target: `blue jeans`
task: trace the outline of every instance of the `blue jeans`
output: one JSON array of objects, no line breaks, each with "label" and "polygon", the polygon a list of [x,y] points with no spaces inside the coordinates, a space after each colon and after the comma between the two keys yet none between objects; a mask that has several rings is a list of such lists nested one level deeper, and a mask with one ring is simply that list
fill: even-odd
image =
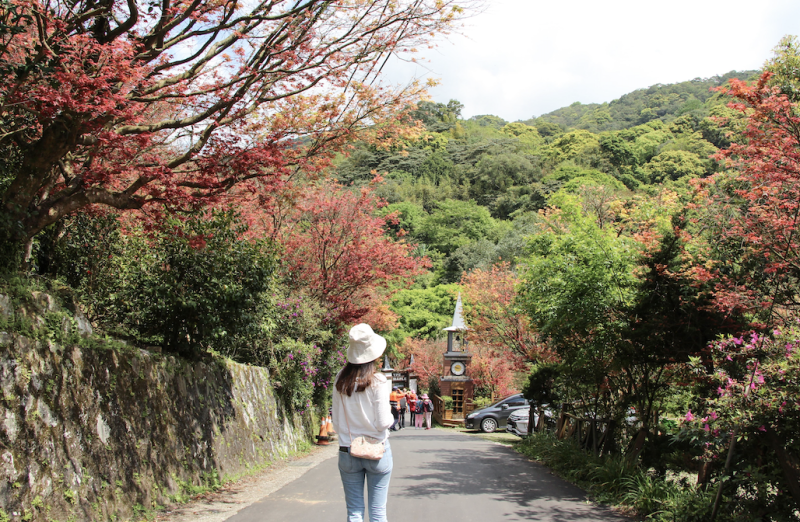
[{"label": "blue jeans", "polygon": [[363,522],[365,510],[364,493],[364,483],[366,477],[369,506],[369,522],[386,522],[386,506],[389,486],[393,464],[391,449],[387,438],[385,445],[385,452],[381,460],[376,461],[353,457],[348,453],[340,452],[338,464],[344,490],[347,509],[347,522]]}]

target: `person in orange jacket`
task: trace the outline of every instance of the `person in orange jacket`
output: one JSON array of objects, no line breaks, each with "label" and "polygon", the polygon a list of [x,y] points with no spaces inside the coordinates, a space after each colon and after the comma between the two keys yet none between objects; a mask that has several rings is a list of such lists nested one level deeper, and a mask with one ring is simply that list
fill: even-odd
[{"label": "person in orange jacket", "polygon": [[394,387],[390,395],[390,401],[391,411],[394,418],[394,424],[390,427],[390,431],[396,431],[401,429],[399,422],[400,408],[400,400],[405,397],[405,393],[401,392],[399,387]]}]

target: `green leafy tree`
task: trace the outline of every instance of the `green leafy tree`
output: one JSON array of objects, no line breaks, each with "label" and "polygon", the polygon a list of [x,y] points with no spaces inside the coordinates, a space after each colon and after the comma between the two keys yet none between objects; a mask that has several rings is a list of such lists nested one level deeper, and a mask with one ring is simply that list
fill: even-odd
[{"label": "green leafy tree", "polygon": [[462,274],[470,272],[476,269],[487,269],[498,260],[497,249],[496,245],[492,242],[485,239],[483,239],[461,246],[447,258],[444,264],[444,270],[443,281],[448,282],[456,282],[461,278]]},{"label": "green leafy tree", "polygon": [[399,328],[390,334],[389,338],[399,345],[407,337],[418,339],[437,339],[442,337],[442,329],[450,325],[459,287],[453,283],[446,285],[439,285],[431,288],[402,290],[398,292],[392,297],[390,307],[399,317]]},{"label": "green leafy tree", "polygon": [[477,201],[484,205],[490,205],[496,198],[505,193],[513,186],[526,185],[538,180],[541,176],[541,172],[526,156],[516,153],[498,154],[484,154],[474,167],[474,173],[471,180],[470,192]]},{"label": "green leafy tree", "polygon": [[507,123],[505,120],[497,116],[491,115],[477,115],[470,118],[470,120],[476,123],[482,127],[490,127],[496,129],[500,129],[504,127]]},{"label": "green leafy tree", "polygon": [[[232,211],[218,211],[207,215],[191,216],[187,218],[171,217],[159,228],[147,234],[141,231],[121,238],[122,244],[112,264],[106,267],[105,277],[113,279],[115,291],[105,296],[103,304],[109,311],[106,318],[121,325],[140,340],[161,345],[164,350],[193,357],[211,347],[222,351],[258,323],[257,307],[262,293],[270,289],[276,264],[274,248],[268,241],[243,239],[246,228]],[[112,288],[109,282],[104,288]]]},{"label": "green leafy tree", "polygon": [[430,132],[442,132],[454,128],[461,116],[464,105],[456,100],[451,100],[446,104],[438,103],[427,101],[420,101],[417,105],[417,109],[412,112],[412,117],[422,122]]},{"label": "green leafy tree", "polygon": [[595,216],[582,212],[580,201],[575,196],[560,193],[550,199],[554,208],[549,214],[541,232],[531,238],[532,254],[527,258],[520,288],[520,299],[536,330],[544,338],[550,339],[549,344],[562,360],[564,369],[571,377],[582,381],[583,385],[570,390],[571,399],[581,399],[597,407],[596,402],[612,371],[613,348],[619,341],[620,330],[627,324],[623,311],[631,304],[636,292],[637,282],[632,272],[637,253],[631,240],[618,234],[612,227],[600,228]]},{"label": "green leafy tree", "polygon": [[694,153],[682,150],[663,151],[644,166],[644,170],[650,178],[653,183],[661,183],[668,180],[676,180],[686,177],[690,178],[701,177],[707,173],[706,162]]},{"label": "green leafy tree", "polygon": [[769,81],[769,85],[778,87],[781,93],[787,96],[791,101],[796,102],[800,101],[800,43],[795,35],[787,35],[782,38],[777,46],[773,49],[774,56],[764,64],[764,70],[773,74]]},{"label": "green leafy tree", "polygon": [[426,213],[421,206],[404,200],[403,202],[393,203],[381,208],[378,212],[378,216],[385,217],[391,215],[395,216],[395,222],[387,221],[387,228],[391,231],[395,238],[399,238],[408,235],[414,237],[420,224]]},{"label": "green leafy tree", "polygon": [[424,217],[419,228],[419,237],[429,246],[445,254],[450,254],[460,247],[472,242],[482,239],[497,240],[500,230],[487,209],[472,201],[446,200],[438,203],[428,216]]},{"label": "green leafy tree", "polygon": [[553,158],[555,163],[559,163],[563,161],[574,159],[591,150],[598,148],[600,143],[597,135],[585,130],[578,130],[569,132],[558,137],[550,144],[550,154]]}]

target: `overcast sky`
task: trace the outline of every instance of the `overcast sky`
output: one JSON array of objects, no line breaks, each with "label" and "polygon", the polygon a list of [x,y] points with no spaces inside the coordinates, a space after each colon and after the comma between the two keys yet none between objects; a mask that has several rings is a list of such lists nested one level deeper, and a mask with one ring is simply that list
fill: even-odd
[{"label": "overcast sky", "polygon": [[577,101],[584,103],[608,102],[636,89],[659,83],[672,83],[721,74],[734,70],[759,69],[781,38],[788,34],[800,35],[800,0],[725,1],[695,0],[648,1],[644,0],[489,0],[486,11],[468,20],[460,35],[453,35],[439,42],[438,49],[426,51],[424,67],[398,61],[389,64],[388,79],[402,84],[412,77],[440,79],[440,85],[431,91],[434,101],[445,102],[455,98],[465,105],[462,117],[492,113],[510,121],[538,116]]}]

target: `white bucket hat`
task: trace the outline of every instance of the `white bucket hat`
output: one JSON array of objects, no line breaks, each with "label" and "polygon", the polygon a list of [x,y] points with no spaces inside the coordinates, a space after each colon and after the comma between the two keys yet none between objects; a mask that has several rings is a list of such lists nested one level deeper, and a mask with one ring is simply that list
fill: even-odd
[{"label": "white bucket hat", "polygon": [[353,364],[364,364],[378,359],[383,353],[386,347],[387,342],[383,337],[375,333],[369,325],[362,323],[353,327],[349,333],[349,346],[347,352],[347,361]]}]

